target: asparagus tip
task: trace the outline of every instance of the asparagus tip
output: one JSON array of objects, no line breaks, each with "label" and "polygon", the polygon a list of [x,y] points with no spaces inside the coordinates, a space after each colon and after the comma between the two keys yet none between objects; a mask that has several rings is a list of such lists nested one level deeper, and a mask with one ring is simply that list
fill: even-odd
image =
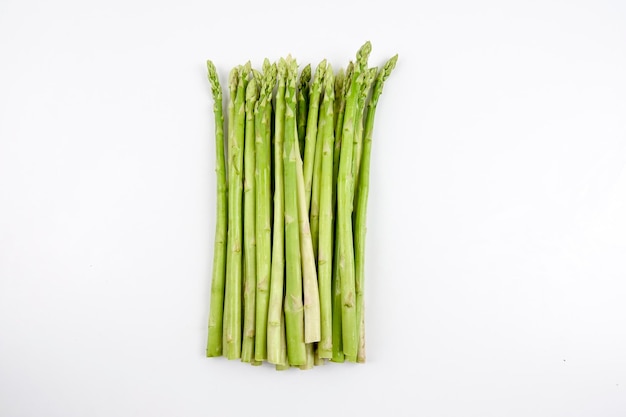
[{"label": "asparagus tip", "polygon": [[387,76],[388,76],[395,67],[398,59],[398,54],[395,55],[389,59],[383,68]]},{"label": "asparagus tip", "polygon": [[370,53],[371,53],[372,47],[371,43],[370,41],[366,41],[361,47],[357,53],[357,61],[366,60]]},{"label": "asparagus tip", "polygon": [[217,73],[217,70],[214,64],[211,60],[207,60],[207,64],[208,78],[210,82],[214,98],[221,99],[221,89],[219,81],[219,77]]},{"label": "asparagus tip", "polygon": [[302,70],[300,74],[300,86],[305,85],[309,83],[311,78],[311,64],[307,64]]}]

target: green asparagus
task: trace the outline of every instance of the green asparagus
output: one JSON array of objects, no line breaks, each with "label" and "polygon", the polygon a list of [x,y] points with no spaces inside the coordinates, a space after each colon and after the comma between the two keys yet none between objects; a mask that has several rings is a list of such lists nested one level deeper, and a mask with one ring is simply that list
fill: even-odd
[{"label": "green asparagus", "polygon": [[243,340],[241,356],[243,362],[250,362],[254,360],[256,299],[256,263],[255,186],[255,121],[254,110],[258,97],[257,78],[256,74],[249,82],[246,89],[245,108],[245,137],[244,148],[243,207],[244,211],[243,226],[244,259],[243,290],[244,309],[243,328]]},{"label": "green asparagus", "polygon": [[283,145],[284,135],[285,97],[286,69],[286,60],[282,59],[278,61],[277,71],[278,81],[276,97],[273,163],[274,167],[274,208],[270,288],[267,327],[267,352],[268,362],[278,365],[284,364],[281,348],[281,337],[284,337],[284,323],[280,324],[283,319],[283,296],[285,281],[284,269],[285,265],[284,214]]},{"label": "green asparagus", "polygon": [[255,359],[259,361],[267,359],[267,325],[271,263],[271,181],[270,174],[271,149],[270,136],[271,124],[270,120],[271,114],[271,97],[276,81],[276,65],[271,65],[267,59],[264,65],[264,69],[259,100],[256,105],[255,116],[255,141],[256,170],[255,174],[256,184],[256,268],[257,272],[255,346]]},{"label": "green asparagus", "polygon": [[297,62],[289,56],[286,63],[287,67],[287,79],[285,93],[284,141],[283,158],[284,180],[285,263],[286,267],[285,292],[285,315],[287,350],[290,365],[304,365],[306,361],[306,355],[304,333],[304,323],[302,273],[298,216],[297,191],[297,136],[295,116],[296,110],[296,78]]},{"label": "green asparagus", "polygon": [[225,160],[224,137],[223,96],[216,68],[213,63],[207,60],[208,77],[211,84],[214,104],[216,165],[217,189],[217,215],[215,233],[213,263],[211,293],[207,348],[206,353],[208,357],[221,356],[222,352],[223,310],[226,260],[227,228],[227,213],[228,207]]},{"label": "green asparagus", "polygon": [[273,64],[266,58],[259,72],[249,63],[233,67],[228,76],[227,125],[225,130],[223,110],[224,99],[215,64],[206,61],[213,102],[213,114],[215,121],[216,216],[206,353],[208,357],[223,356],[258,366],[269,362],[279,371],[294,368],[306,370],[328,362],[365,362],[365,242],[374,120],[383,85],[397,63],[397,54],[380,68],[367,66],[372,44],[365,42],[357,52],[356,58],[335,73],[327,59],[320,60],[313,75],[310,63],[299,69],[296,59],[289,55]]},{"label": "green asparagus", "polygon": [[364,276],[366,223],[367,205],[369,190],[370,164],[374,122],[375,114],[379,98],[382,92],[383,84],[395,67],[398,58],[395,54],[378,73],[376,79],[368,106],[364,131],[363,151],[358,186],[358,198],[356,202],[355,239],[355,262],[357,313],[359,325],[359,345],[357,357],[357,362],[365,362],[365,348],[364,295]]}]

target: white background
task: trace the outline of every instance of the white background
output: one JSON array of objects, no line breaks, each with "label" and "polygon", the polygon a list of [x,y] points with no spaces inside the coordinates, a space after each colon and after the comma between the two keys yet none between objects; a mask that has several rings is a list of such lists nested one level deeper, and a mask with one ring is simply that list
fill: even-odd
[{"label": "white background", "polygon": [[[5,416],[316,416],[325,415],[607,417],[626,415],[626,4],[622,1],[353,1],[280,2],[1,0],[0,5],[0,415]],[[368,364],[331,364],[308,371],[280,371],[204,356],[215,211],[215,188],[212,103],[204,62],[210,58],[218,65],[223,84],[231,67],[249,60],[258,68],[265,56],[273,60],[290,53],[303,64],[327,59],[336,69],[345,66],[366,39],[373,43],[370,65],[380,65],[396,52],[400,58],[381,98],[376,119],[368,225],[366,301]]]}]

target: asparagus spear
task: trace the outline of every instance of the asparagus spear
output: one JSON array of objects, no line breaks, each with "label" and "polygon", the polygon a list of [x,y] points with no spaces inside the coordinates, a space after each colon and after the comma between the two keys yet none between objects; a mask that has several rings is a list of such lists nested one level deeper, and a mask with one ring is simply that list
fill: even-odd
[{"label": "asparagus spear", "polygon": [[310,90],[309,105],[306,130],[304,153],[304,166],[303,170],[306,198],[306,203],[307,213],[309,212],[310,206],[312,183],[312,179],[314,163],[317,133],[318,115],[321,90],[321,84],[326,65],[325,59],[318,64]]},{"label": "asparagus spear", "polygon": [[338,175],[337,201],[338,207],[337,211],[339,251],[339,264],[342,300],[342,329],[344,354],[349,361],[355,362],[358,350],[358,332],[355,304],[355,281],[354,248],[352,224],[353,195],[354,191],[352,168],[353,143],[357,118],[357,104],[361,86],[364,80],[363,73],[367,67],[367,61],[371,48],[371,42],[367,42],[359,49],[349,92],[346,101],[341,148],[340,163]]},{"label": "asparagus spear", "polygon": [[299,77],[297,93],[297,114],[296,112],[299,147],[301,152],[304,152],[304,147],[306,132],[307,118],[309,101],[309,97],[311,74],[311,65],[307,64],[302,70]]},{"label": "asparagus spear", "polygon": [[[314,254],[317,258],[318,242],[319,218],[320,182],[322,151],[322,134],[321,132],[322,116],[318,111],[318,120],[317,135],[315,143],[315,151],[313,163],[313,168],[310,203],[310,218],[311,232]],[[320,85],[320,97],[323,104],[324,99],[323,91],[324,89],[324,79],[328,70],[327,71],[327,66],[319,70],[322,70]]]},{"label": "asparagus spear", "polygon": [[306,209],[302,159],[298,148],[296,166],[297,195],[299,232],[301,256],[304,299],[304,317],[305,343],[309,344],[320,340],[321,336],[320,323],[320,302],[315,258],[308,215]]},{"label": "asparagus spear", "polygon": [[242,200],[243,188],[242,177],[245,122],[245,92],[251,65],[249,61],[243,66],[238,67],[238,80],[234,108],[235,112],[234,129],[234,134],[231,141],[229,163],[230,170],[229,181],[229,232],[228,241],[224,323],[224,337],[227,348],[226,350],[228,359],[238,359],[241,355],[242,321],[242,229]]},{"label": "asparagus spear", "polygon": [[[320,178],[321,172],[322,148],[323,148],[320,132],[322,120],[318,120],[318,134],[316,144],[311,195],[310,213],[311,223],[311,230],[314,252],[317,258],[318,252],[319,230],[320,194],[321,182]],[[333,92],[334,96],[340,99],[333,99],[332,108],[333,106],[333,117],[331,123],[331,128],[337,137],[342,137],[335,130],[335,126],[341,131],[340,125],[343,119],[343,108],[345,107],[344,80],[344,71],[342,68],[338,74],[338,81],[333,83]],[[336,180],[338,169],[339,148],[337,147],[333,181],[332,189],[336,189]],[[328,67],[324,76],[330,75],[335,79],[332,69]],[[341,112],[341,120],[338,120],[338,113]],[[333,192],[333,199],[337,197]]]},{"label": "asparagus spear", "polygon": [[[271,81],[271,85],[268,85],[268,98],[265,110],[267,123],[266,136],[266,141],[269,145],[269,149],[270,183],[270,196],[274,196],[274,179],[273,158],[271,157],[274,146],[274,132],[275,122],[273,108],[273,98],[274,88],[276,87],[277,79],[277,67],[275,63],[270,64],[269,60],[265,59],[263,65],[263,71],[270,74]],[[273,224],[273,205],[270,203],[270,223]]]},{"label": "asparagus spear", "polygon": [[375,114],[379,98],[382,92],[384,82],[389,76],[391,72],[395,67],[399,55],[394,55],[384,66],[378,73],[376,79],[368,105],[364,131],[364,136],[362,160],[358,186],[358,198],[356,202],[355,237],[356,290],[357,312],[359,323],[359,346],[357,360],[359,362],[365,362],[365,341],[364,310],[364,298],[363,294],[364,284],[364,265],[367,205],[369,187],[370,165],[372,140]]},{"label": "asparagus spear", "polygon": [[306,361],[306,354],[304,338],[304,322],[301,260],[298,216],[296,167],[297,155],[297,134],[295,121],[296,103],[295,98],[297,62],[288,56],[287,61],[287,80],[285,94],[284,145],[283,157],[284,185],[285,255],[286,262],[285,311],[287,350],[290,365],[304,365]]},{"label": "asparagus spear", "polygon": [[281,322],[283,314],[283,294],[285,281],[284,270],[285,266],[284,227],[284,181],[283,152],[284,130],[285,102],[286,62],[281,58],[277,65],[278,82],[276,96],[274,142],[274,206],[270,289],[269,300],[267,330],[267,358],[270,363],[279,365],[283,363],[283,358],[281,352]]},{"label": "asparagus spear", "polygon": [[341,87],[340,93],[335,100],[339,102],[338,108],[339,113],[335,121],[335,140],[333,158],[332,196],[333,216],[333,233],[334,243],[332,265],[333,270],[332,289],[332,362],[344,362],[342,323],[342,313],[341,282],[339,270],[339,257],[340,243],[338,239],[338,232],[339,226],[337,222],[337,181],[339,166],[339,162],[346,98],[352,77],[354,67],[354,63],[350,61],[346,69],[344,79]]},{"label": "asparagus spear", "polygon": [[243,362],[254,362],[256,297],[256,247],[255,206],[255,124],[254,110],[258,97],[257,77],[258,72],[254,71],[254,76],[249,82],[246,89],[245,106],[245,129],[243,190],[244,200],[243,205],[244,213],[243,226],[244,260],[243,295],[244,303],[243,340],[241,358]]},{"label": "asparagus spear", "polygon": [[222,356],[223,311],[225,276],[227,233],[227,191],[225,167],[224,129],[223,104],[222,90],[216,68],[213,63],[207,60],[208,77],[211,85],[214,104],[216,165],[217,189],[217,215],[215,233],[211,292],[207,347],[206,351],[207,357]]},{"label": "asparagus spear", "polygon": [[332,262],[333,240],[333,215],[332,198],[333,190],[332,186],[334,133],[333,123],[334,107],[334,78],[332,68],[329,64],[324,80],[324,96],[320,113],[319,134],[318,142],[322,144],[319,185],[320,192],[319,243],[317,257],[319,290],[320,294],[321,339],[318,348],[318,354],[320,358],[332,358]]},{"label": "asparagus spear", "polygon": [[271,174],[270,164],[271,160],[270,125],[272,92],[276,81],[276,65],[269,65],[269,61],[265,60],[260,96],[256,106],[255,117],[256,185],[256,220],[257,266],[256,310],[255,353],[255,359],[259,361],[267,359],[267,323],[269,300],[269,292],[271,265]]},{"label": "asparagus spear", "polygon": [[[333,189],[336,190],[337,186],[337,179],[339,168],[339,163],[341,144],[343,133],[343,127],[345,111],[346,98],[348,94],[353,74],[354,67],[354,63],[350,60],[345,73],[345,77],[341,94],[335,98],[339,101],[339,113],[336,119],[335,130],[335,145],[334,150],[333,173]],[[336,207],[336,192],[333,198],[333,207]]]},{"label": "asparagus spear", "polygon": [[355,190],[354,201],[356,202],[357,187],[360,167],[363,141],[364,112],[366,99],[368,97],[372,84],[377,76],[378,68],[374,67],[368,69],[364,74],[364,79],[358,99],[357,104],[357,119],[355,127],[353,160],[352,165]]},{"label": "asparagus spear", "polygon": [[[231,69],[229,76],[229,80],[228,87],[229,91],[228,110],[227,145],[227,169],[226,173],[227,189],[231,186],[231,174],[233,167],[233,161],[231,153],[234,145],[236,112],[235,109],[235,102],[239,80],[239,73],[240,67],[238,66]],[[232,264],[232,256],[230,253],[232,244],[228,243],[231,239],[231,235],[233,231],[230,225],[231,221],[230,215],[231,209],[231,194],[229,191],[227,205],[227,244],[225,277],[223,322],[222,326],[225,327],[227,322],[230,323],[231,319],[226,317],[229,315],[227,307],[227,300],[229,292],[227,285],[232,268],[228,266],[229,260]],[[223,329],[222,344],[223,354],[227,355],[228,349],[226,334]]]}]

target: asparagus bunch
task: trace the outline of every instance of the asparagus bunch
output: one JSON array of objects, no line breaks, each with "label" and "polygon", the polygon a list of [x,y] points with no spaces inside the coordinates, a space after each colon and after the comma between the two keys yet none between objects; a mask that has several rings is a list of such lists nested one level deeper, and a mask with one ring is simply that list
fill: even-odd
[{"label": "asparagus bunch", "polygon": [[313,74],[310,63],[301,68],[295,58],[288,56],[273,63],[265,59],[260,72],[249,63],[232,68],[229,75],[227,143],[224,139],[223,95],[217,70],[211,60],[206,63],[214,102],[217,196],[217,208],[207,348],[207,357],[224,356],[257,365],[267,362],[280,370],[296,367],[307,369],[328,362],[365,362],[365,234],[374,120],[376,110],[383,86],[397,62],[396,54],[380,68],[368,64],[372,44],[366,41],[357,52],[356,59],[336,73],[325,58],[318,63]]}]

